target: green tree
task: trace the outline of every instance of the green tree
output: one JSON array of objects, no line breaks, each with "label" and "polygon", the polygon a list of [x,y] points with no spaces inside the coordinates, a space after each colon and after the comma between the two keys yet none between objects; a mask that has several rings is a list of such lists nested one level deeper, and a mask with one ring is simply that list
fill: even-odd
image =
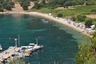
[{"label": "green tree", "polygon": [[85,26],[89,28],[92,24],[93,19],[92,21],[92,19],[87,19],[85,22]]},{"label": "green tree", "polygon": [[77,17],[77,21],[84,22],[86,18],[86,16],[82,15],[78,15]]},{"label": "green tree", "polygon": [[8,3],[4,1],[2,5],[3,5],[3,8],[5,8],[5,7]]},{"label": "green tree", "polygon": [[12,6],[10,7],[14,7],[14,2],[9,2],[9,4]]},{"label": "green tree", "polygon": [[36,2],[34,7],[33,8],[39,9],[43,7],[43,5]]},{"label": "green tree", "polygon": [[79,0],[77,1],[78,5],[83,5],[84,4],[84,0]]},{"label": "green tree", "polygon": [[[94,38],[87,36],[87,42],[85,43],[83,43],[78,46],[79,50],[76,56],[76,61],[77,59],[76,64],[96,64],[96,38]],[[96,35],[96,33],[95,31],[93,35]],[[90,45],[89,43],[90,41]]]},{"label": "green tree", "polygon": [[42,0],[42,4],[45,5],[46,4],[45,0]]},{"label": "green tree", "polygon": [[30,5],[30,0],[20,0],[20,4],[23,8],[24,10],[28,10],[28,6]]},{"label": "green tree", "polygon": [[96,31],[92,34],[94,39],[95,37],[96,39]]},{"label": "green tree", "polygon": [[62,17],[64,16],[60,13],[56,15],[58,16],[56,17]]},{"label": "green tree", "polygon": [[74,15],[73,17],[72,15],[71,20],[76,21],[76,17]]},{"label": "green tree", "polygon": [[64,7],[69,8],[67,7],[72,5],[72,2],[71,1],[67,1],[64,3]]},{"label": "green tree", "polygon": [[3,8],[0,8],[0,12],[3,12]]},{"label": "green tree", "polygon": [[4,7],[6,8],[4,9],[11,10],[11,6],[12,5],[8,4]]},{"label": "green tree", "polygon": [[96,14],[96,9],[92,9],[91,12],[95,12]]},{"label": "green tree", "polygon": [[23,4],[22,6],[24,10],[28,10],[28,4]]}]

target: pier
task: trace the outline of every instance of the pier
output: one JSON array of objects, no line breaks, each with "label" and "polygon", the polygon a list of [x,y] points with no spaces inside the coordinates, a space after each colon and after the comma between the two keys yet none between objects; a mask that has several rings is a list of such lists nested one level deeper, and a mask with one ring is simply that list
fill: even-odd
[{"label": "pier", "polygon": [[[38,50],[44,47],[43,46],[43,45],[34,44],[33,42],[33,45],[23,46],[20,47],[14,46],[15,47],[11,46],[6,50],[0,53],[0,62],[2,62],[7,59],[13,57],[11,56],[17,54],[18,56],[17,58],[16,56],[14,57],[15,59],[18,58],[16,59],[24,57],[29,56],[32,54],[30,53]],[[14,60],[13,58],[12,60]],[[20,53],[20,51],[21,51],[21,52]],[[22,53],[22,51],[23,51],[23,52]]]},{"label": "pier", "polygon": [[[18,47],[17,43],[17,39],[13,39],[15,40],[15,46],[11,46],[6,50],[0,53],[0,62],[2,62],[6,60],[6,58],[9,63],[11,60],[12,60],[20,58],[27,56],[30,56],[33,51],[36,51],[44,47],[42,46],[44,45],[38,45],[38,42],[36,38],[36,44],[32,43],[28,43],[30,44],[26,46],[20,46]],[[18,40],[18,41],[20,45],[19,38]],[[10,60],[9,58],[14,58]],[[18,35],[18,37],[19,37],[19,36]]]},{"label": "pier", "polygon": [[1,53],[0,54],[0,62],[1,62],[5,59],[6,59],[11,56],[13,55],[11,54],[15,54],[14,53],[20,50],[20,48],[18,47],[12,47],[14,46],[10,47],[6,50]]}]

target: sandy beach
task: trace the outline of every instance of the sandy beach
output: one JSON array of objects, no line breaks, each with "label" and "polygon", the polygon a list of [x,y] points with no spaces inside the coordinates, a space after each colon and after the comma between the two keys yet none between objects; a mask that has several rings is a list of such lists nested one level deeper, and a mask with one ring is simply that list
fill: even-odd
[{"label": "sandy beach", "polygon": [[[76,26],[78,25],[75,26],[73,21],[69,20],[71,19],[61,18],[54,17],[51,15],[37,12],[0,12],[0,14],[14,14],[12,13],[21,14],[27,14],[31,15],[44,17],[44,18],[52,20],[59,23],[67,26],[73,29],[74,29],[79,32],[85,35],[92,36],[87,32],[86,31],[84,28],[78,27]],[[92,31],[91,28],[90,31]],[[75,23],[78,24],[80,23]],[[83,25],[82,23],[81,25]]]},{"label": "sandy beach", "polygon": [[[92,28],[89,28],[85,30],[84,26],[83,28],[76,26],[78,25],[75,26],[73,21],[69,20],[71,19],[62,18],[54,17],[50,15],[36,12],[30,12],[28,13],[36,16],[37,14],[37,16],[41,16],[45,18],[50,19],[54,21],[67,26],[73,29],[74,29],[79,32],[85,35],[92,36],[87,32],[85,31],[87,30],[94,31],[90,29]],[[75,24],[79,24],[83,25],[85,24],[77,23]],[[69,22],[70,22],[70,23],[69,24]]]}]

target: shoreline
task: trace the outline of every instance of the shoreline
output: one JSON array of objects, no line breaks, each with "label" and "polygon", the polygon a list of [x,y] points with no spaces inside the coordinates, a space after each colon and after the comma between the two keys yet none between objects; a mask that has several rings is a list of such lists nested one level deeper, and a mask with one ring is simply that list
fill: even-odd
[{"label": "shoreline", "polygon": [[[87,33],[84,29],[85,28],[81,28],[73,25],[73,21],[69,20],[67,20],[64,18],[58,18],[54,17],[51,15],[46,14],[37,12],[0,12],[0,14],[25,14],[37,16],[40,16],[47,19],[53,20],[55,22],[59,23],[63,25],[65,25],[79,32],[84,35],[86,35],[92,37],[92,36]],[[69,23],[70,22],[72,23]]]},{"label": "shoreline", "polygon": [[92,36],[87,33],[82,27],[82,29],[79,27],[73,25],[73,23],[72,21],[69,22],[72,22],[70,25],[68,22],[68,20],[67,20],[63,18],[59,18],[59,19],[50,15],[42,13],[36,12],[30,12],[28,13],[36,16],[40,16],[47,19],[53,20],[53,21],[61,24],[73,29],[84,35],[86,35],[92,37]]}]

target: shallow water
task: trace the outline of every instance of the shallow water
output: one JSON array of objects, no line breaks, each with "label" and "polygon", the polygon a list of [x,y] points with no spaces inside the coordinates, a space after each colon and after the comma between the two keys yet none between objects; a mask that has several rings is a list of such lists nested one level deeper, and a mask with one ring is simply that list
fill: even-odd
[{"label": "shallow water", "polygon": [[84,42],[85,42],[85,38],[78,32],[72,29],[67,27],[51,21],[52,20],[48,20],[49,22],[45,23],[47,22],[42,22],[41,20],[42,18],[34,16],[18,14],[11,14],[13,15],[9,14],[11,15],[0,15],[0,44],[2,45],[3,49],[7,49],[9,46],[13,46],[15,45],[14,40],[15,37],[16,39],[19,33],[20,37],[20,45],[27,45],[31,42],[35,42],[35,38],[38,38],[39,44],[41,44],[45,47],[43,49],[38,51],[38,52],[33,53],[32,56],[28,57],[26,60],[26,62],[29,62],[31,64],[74,64],[75,60],[75,56],[78,50],[78,44]]}]

